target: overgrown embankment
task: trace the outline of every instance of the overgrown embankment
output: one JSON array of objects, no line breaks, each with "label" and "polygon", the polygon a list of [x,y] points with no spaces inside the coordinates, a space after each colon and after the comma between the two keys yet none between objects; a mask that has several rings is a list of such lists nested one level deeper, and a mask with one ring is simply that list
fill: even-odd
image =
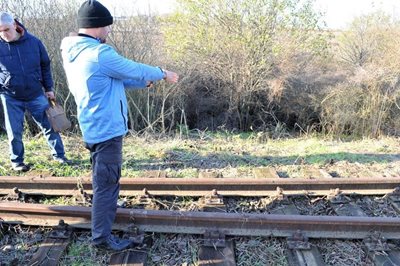
[{"label": "overgrown embankment", "polygon": [[[312,9],[312,1],[285,0],[279,1],[264,0],[202,1],[179,0],[176,13],[161,16],[143,15],[134,17],[135,5],[124,7],[124,16],[116,15],[109,42],[123,55],[136,61],[162,66],[179,72],[182,81],[176,85],[167,85],[161,82],[152,89],[128,92],[130,128],[139,131],[170,133],[172,131],[193,129],[255,131],[295,130],[308,133],[316,131],[334,135],[347,134],[361,136],[377,137],[383,134],[399,135],[399,81],[400,63],[399,59],[400,23],[388,15],[378,12],[358,18],[344,31],[328,31],[321,28],[323,17]],[[76,30],[76,12],[81,1],[43,0],[32,1],[0,0],[1,9],[11,11],[27,28],[44,42],[52,60],[52,67],[58,99],[63,104],[75,126],[71,132],[78,132],[75,103],[69,92],[62,66],[59,46],[63,37]],[[30,126],[30,131],[35,132],[35,127]]]}]

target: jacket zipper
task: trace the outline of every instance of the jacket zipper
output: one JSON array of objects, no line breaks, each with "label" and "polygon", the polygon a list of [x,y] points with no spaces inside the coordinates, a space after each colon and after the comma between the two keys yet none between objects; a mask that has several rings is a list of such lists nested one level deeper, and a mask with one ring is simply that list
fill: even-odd
[{"label": "jacket zipper", "polygon": [[20,62],[21,67],[23,74],[24,83],[24,87],[26,87],[27,82],[25,81],[27,80],[25,70],[21,57],[20,51],[18,47],[18,45],[16,48],[18,56],[18,58]]},{"label": "jacket zipper", "polygon": [[25,71],[23,63],[21,59],[21,57],[20,52],[18,47],[16,47],[17,53],[18,53],[18,57],[20,62],[21,68],[23,72],[23,73],[25,77]]},{"label": "jacket zipper", "polygon": [[127,126],[126,119],[124,115],[123,108],[123,104],[121,100],[120,101],[120,107],[121,113],[124,123],[125,130],[127,130]]}]

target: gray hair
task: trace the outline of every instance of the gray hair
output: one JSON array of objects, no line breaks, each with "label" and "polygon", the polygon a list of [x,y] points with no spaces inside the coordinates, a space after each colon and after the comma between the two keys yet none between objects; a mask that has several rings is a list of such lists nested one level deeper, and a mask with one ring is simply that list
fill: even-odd
[{"label": "gray hair", "polygon": [[14,23],[14,19],[12,15],[6,12],[2,11],[0,13],[0,26],[3,25],[13,25]]}]

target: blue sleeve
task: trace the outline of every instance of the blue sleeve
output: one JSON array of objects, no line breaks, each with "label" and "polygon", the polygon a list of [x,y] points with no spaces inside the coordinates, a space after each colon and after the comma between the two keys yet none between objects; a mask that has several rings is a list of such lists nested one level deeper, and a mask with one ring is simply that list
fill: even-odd
[{"label": "blue sleeve", "polygon": [[41,71],[43,83],[43,87],[44,87],[46,92],[52,90],[54,84],[53,81],[51,71],[51,65],[49,57],[45,47],[44,46],[40,40],[38,40],[39,49],[40,53],[40,61]]},{"label": "blue sleeve", "polygon": [[114,78],[124,80],[135,80],[143,82],[152,81],[157,81],[163,79],[164,75],[160,69],[160,68],[148,65],[135,62],[124,57],[120,55],[110,46],[105,44],[100,47],[99,58],[99,64],[103,73]]},{"label": "blue sleeve", "polygon": [[145,88],[147,85],[147,81],[143,80],[139,80],[132,79],[128,80],[123,80],[124,87],[128,89],[136,89]]}]

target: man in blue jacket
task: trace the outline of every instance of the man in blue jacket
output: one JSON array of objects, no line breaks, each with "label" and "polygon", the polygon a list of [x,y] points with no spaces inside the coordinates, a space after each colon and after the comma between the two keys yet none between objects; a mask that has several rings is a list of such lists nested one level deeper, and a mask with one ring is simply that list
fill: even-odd
[{"label": "man in blue jacket", "polygon": [[135,62],[121,56],[110,46],[104,43],[111,30],[110,26],[113,22],[113,18],[107,8],[97,1],[88,0],[83,3],[78,12],[78,21],[79,31],[78,36],[72,36],[64,38],[61,45],[63,62],[70,90],[76,102],[78,119],[86,147],[90,151],[92,167],[93,196],[92,205],[92,243],[98,247],[103,247],[114,250],[120,250],[130,247],[131,242],[111,235],[112,226],[116,213],[122,162],[122,140],[128,129],[127,102],[124,88],[143,88],[156,81],[164,79],[168,82],[174,83],[178,81],[178,77],[176,73],[159,68]]},{"label": "man in blue jacket", "polygon": [[53,159],[61,163],[67,164],[70,162],[65,158],[64,147],[60,135],[53,130],[46,116],[45,111],[49,105],[47,99],[55,99],[53,88],[53,81],[51,76],[50,61],[46,49],[40,40],[28,32],[23,25],[13,18],[11,14],[4,12],[0,12],[0,96],[4,112],[6,129],[9,142],[11,164],[13,169],[17,171],[29,171],[29,166],[24,163],[23,127],[25,111],[29,111],[37,125],[41,128],[47,141],[52,153]]}]

